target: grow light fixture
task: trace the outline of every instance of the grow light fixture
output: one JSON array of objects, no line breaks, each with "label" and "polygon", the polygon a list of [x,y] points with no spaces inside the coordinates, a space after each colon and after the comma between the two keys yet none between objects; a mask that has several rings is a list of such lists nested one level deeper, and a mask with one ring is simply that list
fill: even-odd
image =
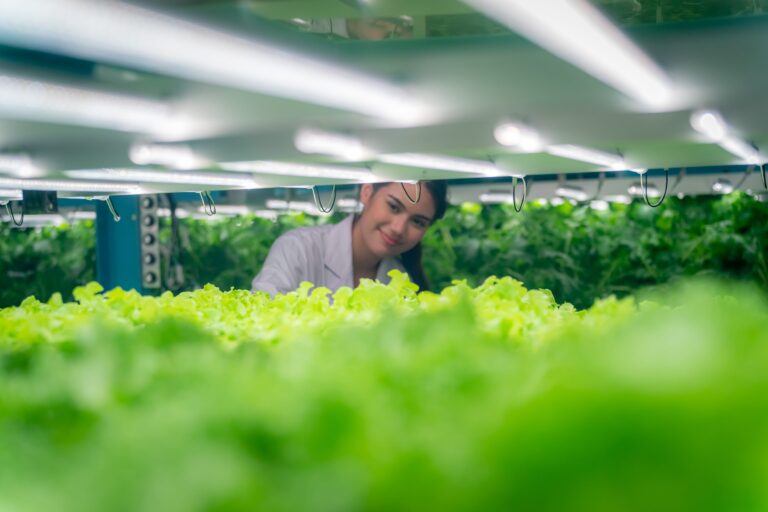
[{"label": "grow light fixture", "polygon": [[275,199],[271,199],[266,201],[265,205],[267,209],[298,212],[313,215],[329,215],[319,211],[314,203],[303,201],[290,201]]},{"label": "grow light fixture", "polygon": [[627,165],[625,161],[621,156],[575,145],[550,145],[545,150],[550,154],[561,157],[595,164],[609,169],[618,171],[627,169]]},{"label": "grow light fixture", "polygon": [[756,148],[734,135],[729,127],[718,112],[713,110],[700,110],[693,113],[690,120],[691,126],[698,132],[702,134],[710,141],[719,145],[725,150],[741,159],[745,162],[751,164],[762,164],[762,159],[760,153]]},{"label": "grow light fixture", "polygon": [[235,175],[220,173],[201,173],[166,171],[159,171],[124,169],[99,169],[95,170],[78,170],[64,171],[64,175],[71,178],[84,179],[94,179],[112,181],[130,181],[150,183],[190,185],[243,188],[248,189],[261,188],[260,184],[254,180]]},{"label": "grow light fixture", "polygon": [[35,166],[30,156],[24,153],[14,154],[16,153],[0,153],[0,174],[5,173],[20,178],[31,178],[43,176],[46,172]]},{"label": "grow light fixture", "polygon": [[271,43],[242,37],[122,2],[104,2],[93,0],[3,0],[0,4],[0,40],[16,46],[62,54],[99,62],[108,62],[167,75],[313,103],[400,122],[418,122],[424,113],[423,107],[396,85],[344,66],[320,60]]},{"label": "grow light fixture", "polygon": [[358,199],[352,198],[341,198],[336,201],[336,206],[340,211],[351,212],[356,212],[360,211],[362,207],[362,203]]},{"label": "grow light fixture", "polygon": [[480,202],[486,204],[509,204],[513,203],[515,199],[512,193],[506,192],[489,192],[485,193],[480,193],[479,198]]},{"label": "grow light fixture", "polygon": [[[640,182],[634,182],[628,187],[627,191],[630,197],[644,197],[643,187]],[[657,187],[653,184],[648,183],[647,188],[647,197],[660,197],[660,193]]]},{"label": "grow light fixture", "polygon": [[137,194],[142,193],[142,188],[136,184],[129,184],[89,181],[79,181],[57,180],[4,178],[0,177],[0,188],[6,188],[26,190],[49,191],[74,191],[93,192],[114,193]]},{"label": "grow light fixture", "polygon": [[570,185],[564,185],[557,188],[555,192],[556,195],[563,198],[576,200],[577,201],[586,201],[590,196],[581,188],[576,186]]},{"label": "grow light fixture", "polygon": [[[174,122],[170,115],[170,108],[163,103],[140,98],[34,80],[3,74],[0,78],[0,111],[6,117],[37,121],[47,121],[132,132],[165,134],[174,127]],[[5,28],[3,25],[7,20],[0,19],[0,38]],[[7,5],[4,1],[0,6],[0,12],[4,11]],[[31,9],[33,4],[27,4],[27,10]],[[62,7],[66,7],[66,2],[62,2]],[[63,27],[68,24],[60,23]]]},{"label": "grow light fixture", "polygon": [[294,144],[297,150],[303,153],[312,154],[319,154],[333,156],[337,158],[349,161],[362,161],[371,157],[371,152],[365,148],[362,142],[359,138],[353,136],[328,132],[310,128],[299,129],[294,138]]},{"label": "grow light fixture", "polygon": [[734,186],[729,180],[720,178],[715,181],[712,186],[712,191],[719,194],[729,194],[734,191]]},{"label": "grow light fixture", "polygon": [[[253,211],[248,207],[244,205],[216,205],[216,213],[228,216],[248,215]],[[200,206],[197,210],[198,213],[206,213],[204,206]]]},{"label": "grow light fixture", "polygon": [[380,155],[378,158],[380,162],[410,167],[424,168],[459,172],[482,175],[489,177],[507,176],[513,174],[502,172],[493,162],[427,154],[403,153],[397,154]]},{"label": "grow light fixture", "polygon": [[544,145],[538,133],[531,128],[521,123],[507,121],[498,124],[494,130],[494,137],[499,144],[516,149],[521,152],[531,153],[541,151]]},{"label": "grow light fixture", "polygon": [[[611,203],[630,204],[632,203],[632,199],[630,196],[621,194],[613,195],[604,196],[603,199]],[[640,190],[640,195],[642,195],[642,190]]]},{"label": "grow light fixture", "polygon": [[68,221],[79,220],[95,220],[97,215],[95,211],[72,211],[66,214],[66,218]]},{"label": "grow light fixture", "polygon": [[182,145],[135,144],[131,148],[129,154],[130,160],[137,165],[159,165],[182,170],[187,170],[203,168],[210,165],[210,161],[195,153],[189,147]]},{"label": "grow light fixture", "polygon": [[[183,208],[176,208],[174,212],[175,217],[181,219],[190,217],[190,212]],[[171,210],[168,208],[157,208],[157,216],[162,218],[166,218],[171,216]],[[218,212],[218,205],[217,210]]]},{"label": "grow light fixture", "polygon": [[592,200],[590,203],[590,208],[599,211],[607,211],[610,207],[609,203],[607,201],[603,200]]},{"label": "grow light fixture", "polygon": [[22,190],[14,189],[0,189],[0,200],[21,200],[23,195]]},{"label": "grow light fixture", "polygon": [[230,171],[238,172],[259,173],[312,178],[319,178],[345,180],[356,182],[373,182],[381,180],[368,169],[314,165],[298,163],[271,161],[253,161],[251,162],[232,162],[220,164],[221,168]]},{"label": "grow light fixture", "polygon": [[661,110],[671,107],[675,95],[668,77],[642,50],[633,43],[613,24],[586,0],[462,0],[467,4],[516,31],[552,53],[578,67],[599,80],[655,110]]}]

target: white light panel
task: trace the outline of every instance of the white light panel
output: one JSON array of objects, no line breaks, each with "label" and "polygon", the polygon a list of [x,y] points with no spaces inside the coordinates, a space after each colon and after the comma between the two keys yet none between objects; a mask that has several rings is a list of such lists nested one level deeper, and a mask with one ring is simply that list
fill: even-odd
[{"label": "white light panel", "polygon": [[109,183],[93,181],[46,180],[40,179],[28,179],[8,178],[0,177],[0,188],[6,188],[26,190],[51,191],[74,191],[137,194],[142,193],[142,188],[136,184]]},{"label": "white light panel", "polygon": [[394,154],[381,155],[377,158],[380,162],[403,166],[460,172],[475,174],[491,177],[506,176],[516,175],[511,172],[501,170],[493,163],[488,161],[469,159],[451,157],[439,155],[408,153]]},{"label": "white light panel", "polygon": [[[2,74],[0,78],[0,112],[6,117],[38,121],[47,121],[132,132],[151,133],[165,136],[177,127],[168,106],[162,103],[145,99],[70,86]],[[3,29],[3,20],[0,19],[0,33]],[[4,2],[0,2],[0,14],[3,10]]]},{"label": "white light panel", "polygon": [[462,0],[467,4],[502,23],[559,57],[621,92],[654,110],[669,109],[676,101],[674,89],[668,77],[654,62],[595,7],[586,0]]},{"label": "white light panel", "polygon": [[253,161],[251,162],[232,162],[219,164],[221,168],[230,171],[239,172],[273,174],[278,175],[314,178],[320,178],[346,180],[357,182],[374,182],[382,180],[366,168],[349,168],[286,162],[268,161]]},{"label": "white light panel", "polygon": [[235,35],[122,2],[94,0],[3,0],[0,4],[0,40],[19,46],[54,52],[102,62],[108,62],[208,83],[212,83],[356,112],[402,123],[417,122],[425,115],[425,108],[398,86],[346,67],[307,56],[273,44]]},{"label": "white light panel", "polygon": [[546,148],[546,152],[553,155],[561,157],[595,164],[609,169],[618,171],[627,169],[627,165],[625,161],[621,156],[584,147],[565,144],[567,145],[551,145]]},{"label": "white light panel", "polygon": [[64,171],[64,175],[71,178],[116,181],[127,181],[151,183],[212,186],[244,188],[248,189],[261,188],[261,184],[252,179],[234,175],[214,173],[199,173],[168,171],[159,171],[124,169],[96,169],[92,170],[78,170]]}]

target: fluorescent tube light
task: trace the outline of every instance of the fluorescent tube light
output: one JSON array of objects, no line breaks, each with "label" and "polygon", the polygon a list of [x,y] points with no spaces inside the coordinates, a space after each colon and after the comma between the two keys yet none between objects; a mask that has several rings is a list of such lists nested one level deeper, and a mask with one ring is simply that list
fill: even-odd
[{"label": "fluorescent tube light", "polygon": [[585,201],[590,197],[584,190],[579,187],[569,185],[565,185],[557,188],[555,192],[557,196],[578,201]]},{"label": "fluorescent tube light", "polygon": [[497,142],[504,146],[511,147],[523,152],[540,152],[543,148],[543,143],[538,133],[531,128],[520,123],[512,122],[502,122],[495,127],[494,136]]},{"label": "fluorescent tube light", "polygon": [[592,200],[590,203],[590,208],[591,208],[598,211],[607,211],[610,207],[608,202],[604,200]]},{"label": "fluorescent tube light", "polygon": [[489,192],[487,193],[480,193],[479,198],[480,202],[486,204],[504,204],[513,203],[514,198],[512,193]]},{"label": "fluorescent tube light", "polygon": [[142,189],[139,185],[135,184],[110,183],[89,181],[49,180],[37,179],[28,179],[6,178],[0,177],[0,187],[25,190],[54,191],[73,191],[96,192],[138,194],[142,193]]},{"label": "fluorescent tube light", "polygon": [[377,158],[380,162],[411,167],[433,169],[477,174],[491,177],[502,176],[511,176],[513,173],[503,172],[494,164],[488,161],[459,158],[437,155],[409,153],[396,154],[381,155]]},{"label": "fluorescent tube light", "polygon": [[14,189],[8,189],[2,188],[4,189],[0,189],[0,200],[18,200],[22,199],[23,195],[22,190]]},{"label": "fluorescent tube light", "polygon": [[720,178],[713,183],[712,188],[713,192],[721,194],[729,194],[733,192],[734,188],[733,184],[728,180]]},{"label": "fluorescent tube light", "polygon": [[7,173],[19,178],[26,178],[39,177],[45,174],[42,170],[36,167],[33,163],[29,155],[22,153],[17,154],[13,153],[0,153],[0,173]]},{"label": "fluorescent tube light", "polygon": [[738,157],[745,162],[751,164],[761,164],[763,159],[758,149],[733,134],[731,129],[716,110],[698,110],[691,115],[690,122],[692,127],[698,132],[705,136],[708,140],[717,144],[730,153]]},{"label": "fluorescent tube light", "polygon": [[718,142],[725,138],[728,130],[724,121],[718,112],[711,110],[700,110],[692,113],[690,120],[691,125],[695,130],[704,135],[713,142]]},{"label": "fluorescent tube light", "polygon": [[[175,216],[180,219],[185,218],[190,218],[190,212],[183,208],[175,208]],[[158,217],[166,218],[171,216],[171,210],[168,208],[158,208],[157,213]],[[218,204],[217,206],[217,213],[218,211]]]},{"label": "fluorescent tube light", "polygon": [[267,209],[290,211],[297,212],[301,212],[313,215],[331,215],[319,211],[316,205],[312,202],[300,201],[289,201],[283,200],[271,199],[266,201],[265,205]]},{"label": "fluorescent tube light", "polygon": [[469,5],[518,32],[555,55],[567,61],[610,86],[656,110],[670,108],[675,98],[671,83],[663,71],[596,8],[586,0],[463,0]]},{"label": "fluorescent tube light", "polygon": [[[140,98],[28,79],[2,74],[0,78],[0,112],[6,117],[36,121],[55,122],[132,132],[166,134],[175,127],[169,107],[163,103]],[[0,20],[0,36],[2,33],[4,20]]]},{"label": "fluorescent tube light", "polygon": [[251,162],[232,162],[219,164],[221,168],[230,171],[239,172],[273,174],[288,176],[345,180],[357,182],[370,182],[381,181],[378,177],[367,169],[339,167],[286,162],[268,161],[253,161]]},{"label": "fluorescent tube light", "polygon": [[137,144],[130,148],[129,156],[132,162],[138,165],[158,165],[170,167],[176,169],[187,170],[203,168],[209,166],[211,162],[199,155],[195,153],[187,146],[179,145]]},{"label": "fluorescent tube light", "polygon": [[[250,214],[252,210],[248,207],[243,205],[216,205],[216,213],[225,215],[230,216],[245,215]],[[196,210],[200,213],[205,213],[205,209],[202,205]]]},{"label": "fluorescent tube light", "polygon": [[248,189],[261,188],[261,184],[254,180],[235,175],[219,173],[201,173],[166,171],[159,171],[124,169],[99,169],[95,170],[78,170],[64,171],[64,175],[71,178],[86,179],[94,179],[112,181],[130,181],[151,183],[214,186],[244,188]]},{"label": "fluorescent tube light", "polygon": [[[631,204],[632,198],[626,195],[619,194],[615,195],[604,196],[603,199],[609,202],[616,203],[627,204]],[[640,195],[642,195],[642,191],[640,191]]]},{"label": "fluorescent tube light", "polygon": [[341,198],[336,201],[336,206],[338,210],[348,212],[359,212],[362,208],[362,204],[358,199],[352,198]]},{"label": "fluorescent tube light", "polygon": [[265,204],[267,208],[272,209],[287,209],[290,203],[286,200],[268,199]]},{"label": "fluorescent tube light", "polygon": [[310,128],[305,128],[298,130],[294,138],[294,144],[297,150],[309,154],[320,154],[333,156],[344,160],[353,161],[360,161],[369,159],[372,155],[364,146],[362,142],[359,138],[347,135],[332,133]]},{"label": "fluorescent tube light", "polygon": [[97,215],[95,211],[73,211],[66,213],[65,217],[68,221],[79,220],[95,220]]},{"label": "fluorescent tube light", "polygon": [[173,17],[123,2],[90,0],[3,0],[0,4],[0,40],[18,47],[24,47],[101,62],[106,62],[168,75],[332,107],[400,122],[419,122],[425,113],[423,105],[414,101],[401,87],[345,66],[323,61],[268,42],[247,38]]},{"label": "fluorescent tube light", "polygon": [[[633,197],[643,197],[644,195],[642,184],[639,182],[635,182],[628,187],[628,194]],[[648,197],[659,197],[660,195],[658,188],[653,184],[647,183],[647,193]]]},{"label": "fluorescent tube light", "polygon": [[550,145],[545,150],[550,154],[565,158],[591,163],[614,170],[623,170],[627,169],[627,164],[621,156],[574,145]]}]

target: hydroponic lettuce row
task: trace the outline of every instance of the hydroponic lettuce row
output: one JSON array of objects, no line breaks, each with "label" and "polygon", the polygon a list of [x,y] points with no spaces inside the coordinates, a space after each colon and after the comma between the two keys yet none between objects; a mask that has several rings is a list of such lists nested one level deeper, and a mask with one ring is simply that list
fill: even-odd
[{"label": "hydroponic lettuce row", "polygon": [[115,290],[103,294],[95,283],[74,291],[78,303],[63,303],[57,295],[45,303],[28,298],[19,308],[0,309],[0,510],[221,510],[342,511],[351,510],[765,510],[768,506],[768,330],[768,304],[756,290],[697,282],[667,290],[652,303],[610,299],[583,310],[556,304],[548,291],[528,291],[511,278],[492,279],[476,289],[460,283],[438,294],[418,294],[401,274],[388,286],[366,282],[359,289],[338,291],[331,305],[322,289],[308,289],[275,298],[213,288],[152,298]]}]

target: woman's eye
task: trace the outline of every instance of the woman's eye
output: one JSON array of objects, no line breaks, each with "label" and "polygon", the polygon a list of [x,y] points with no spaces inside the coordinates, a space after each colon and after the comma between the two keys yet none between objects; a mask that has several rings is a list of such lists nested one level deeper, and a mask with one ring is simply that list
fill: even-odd
[{"label": "woman's eye", "polygon": [[411,222],[413,222],[415,226],[422,229],[427,227],[426,222],[425,222],[422,220],[415,219]]},{"label": "woman's eye", "polygon": [[394,212],[400,211],[397,205],[393,203],[388,203],[389,206],[391,211]]}]

